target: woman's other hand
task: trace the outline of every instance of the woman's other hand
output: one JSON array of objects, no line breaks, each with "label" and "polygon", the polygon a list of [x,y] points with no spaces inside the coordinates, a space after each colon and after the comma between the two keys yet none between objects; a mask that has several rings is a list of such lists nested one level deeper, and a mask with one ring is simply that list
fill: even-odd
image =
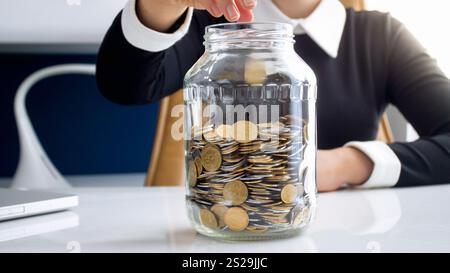
[{"label": "woman's other hand", "polygon": [[341,147],[336,149],[326,150],[319,150],[317,153],[317,181],[318,191],[324,192],[337,190],[346,185],[359,185],[365,182],[371,175],[373,168],[373,162],[363,152],[351,147]]}]

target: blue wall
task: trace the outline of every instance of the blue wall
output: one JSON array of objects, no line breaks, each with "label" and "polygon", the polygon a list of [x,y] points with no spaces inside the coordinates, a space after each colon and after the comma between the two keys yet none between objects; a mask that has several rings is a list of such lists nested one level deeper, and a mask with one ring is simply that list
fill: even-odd
[{"label": "blue wall", "polygon": [[[64,174],[126,173],[131,172],[145,172],[149,161],[157,117],[158,105],[154,104],[143,106],[124,106],[116,105],[103,98],[97,89],[94,76],[69,75],[51,78],[41,81],[30,91],[27,101],[27,108],[36,132],[49,156],[59,170]],[[0,54],[0,176],[12,176],[17,165],[19,154],[19,147],[17,133],[13,113],[13,101],[15,93],[22,80],[37,69],[51,65],[66,63],[95,63],[95,55]]]}]

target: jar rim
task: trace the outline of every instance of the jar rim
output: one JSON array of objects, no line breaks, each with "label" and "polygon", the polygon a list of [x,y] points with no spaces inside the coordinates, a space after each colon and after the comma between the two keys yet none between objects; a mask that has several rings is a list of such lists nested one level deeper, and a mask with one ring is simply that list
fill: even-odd
[{"label": "jar rim", "polygon": [[218,49],[242,49],[246,48],[251,49],[266,49],[270,48],[275,49],[284,49],[287,47],[291,47],[294,42],[293,28],[290,24],[275,22],[249,22],[247,23],[225,23],[210,25],[205,28],[204,43],[206,49],[211,51]]},{"label": "jar rim", "polygon": [[205,33],[214,33],[227,32],[243,30],[247,29],[257,31],[277,31],[284,32],[287,34],[293,34],[293,29],[292,25],[286,23],[266,21],[262,21],[260,22],[249,22],[227,23],[222,23],[210,25],[205,27]]}]

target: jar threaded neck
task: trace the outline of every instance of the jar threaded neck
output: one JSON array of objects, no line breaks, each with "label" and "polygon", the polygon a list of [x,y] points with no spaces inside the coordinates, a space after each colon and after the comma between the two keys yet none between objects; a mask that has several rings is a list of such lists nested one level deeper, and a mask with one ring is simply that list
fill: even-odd
[{"label": "jar threaded neck", "polygon": [[265,23],[261,22],[262,23],[228,23],[211,25],[206,27],[205,32],[204,41],[205,49],[208,51],[213,51],[235,49],[249,49],[256,50],[260,49],[267,50],[288,49],[293,47],[294,39],[293,30],[291,25],[282,23],[273,23],[269,22]]}]

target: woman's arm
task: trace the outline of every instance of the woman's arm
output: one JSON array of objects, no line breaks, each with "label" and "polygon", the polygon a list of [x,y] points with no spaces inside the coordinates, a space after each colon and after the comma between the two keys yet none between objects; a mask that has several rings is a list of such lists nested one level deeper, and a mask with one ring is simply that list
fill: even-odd
[{"label": "woman's arm", "polygon": [[181,88],[184,74],[201,55],[203,51],[202,38],[205,26],[213,22],[214,18],[203,11],[199,11],[192,15],[192,10],[185,12],[171,27],[167,32],[172,34],[159,33],[141,24],[136,15],[133,3],[131,0],[124,9],[115,19],[105,36],[98,53],[96,71],[97,84],[100,91],[105,97],[114,102],[126,105],[151,103]]},{"label": "woman's arm", "polygon": [[[126,8],[116,18],[104,38],[97,57],[97,68],[96,75],[98,88],[105,97],[114,102],[127,105],[151,103],[182,88],[183,76],[192,64],[201,56],[203,48],[201,42],[204,27],[212,19],[205,14],[196,14],[190,23],[189,32],[174,44],[165,50],[152,52],[135,46],[138,41],[129,41],[125,38],[121,22]],[[173,29],[178,29],[184,21],[186,14],[174,24]],[[148,43],[146,40],[143,44]]]},{"label": "woman's arm", "polygon": [[[226,22],[223,17],[215,18],[207,12],[213,10],[212,5],[207,6],[208,3],[217,3],[221,11],[229,12],[235,8],[239,15],[232,17],[225,15],[229,18],[244,20],[252,20],[251,10],[257,2],[246,1],[247,6],[243,6],[244,1],[226,0],[173,1],[165,0],[142,0],[138,1],[130,0],[125,8],[116,18],[104,38],[97,57],[97,84],[102,94],[111,101],[122,104],[143,104],[153,102],[181,88],[184,76],[187,71],[203,53],[204,49],[202,44],[205,25]],[[207,11],[188,9],[188,6],[209,9]],[[222,12],[214,14],[220,16]]]},{"label": "woman's arm", "polygon": [[437,66],[436,61],[429,56],[420,44],[401,23],[391,17],[389,43],[387,92],[389,101],[398,108],[420,135],[420,140],[408,143],[394,143],[389,145],[402,163],[400,177],[396,186],[412,186],[450,183],[450,81]]}]

